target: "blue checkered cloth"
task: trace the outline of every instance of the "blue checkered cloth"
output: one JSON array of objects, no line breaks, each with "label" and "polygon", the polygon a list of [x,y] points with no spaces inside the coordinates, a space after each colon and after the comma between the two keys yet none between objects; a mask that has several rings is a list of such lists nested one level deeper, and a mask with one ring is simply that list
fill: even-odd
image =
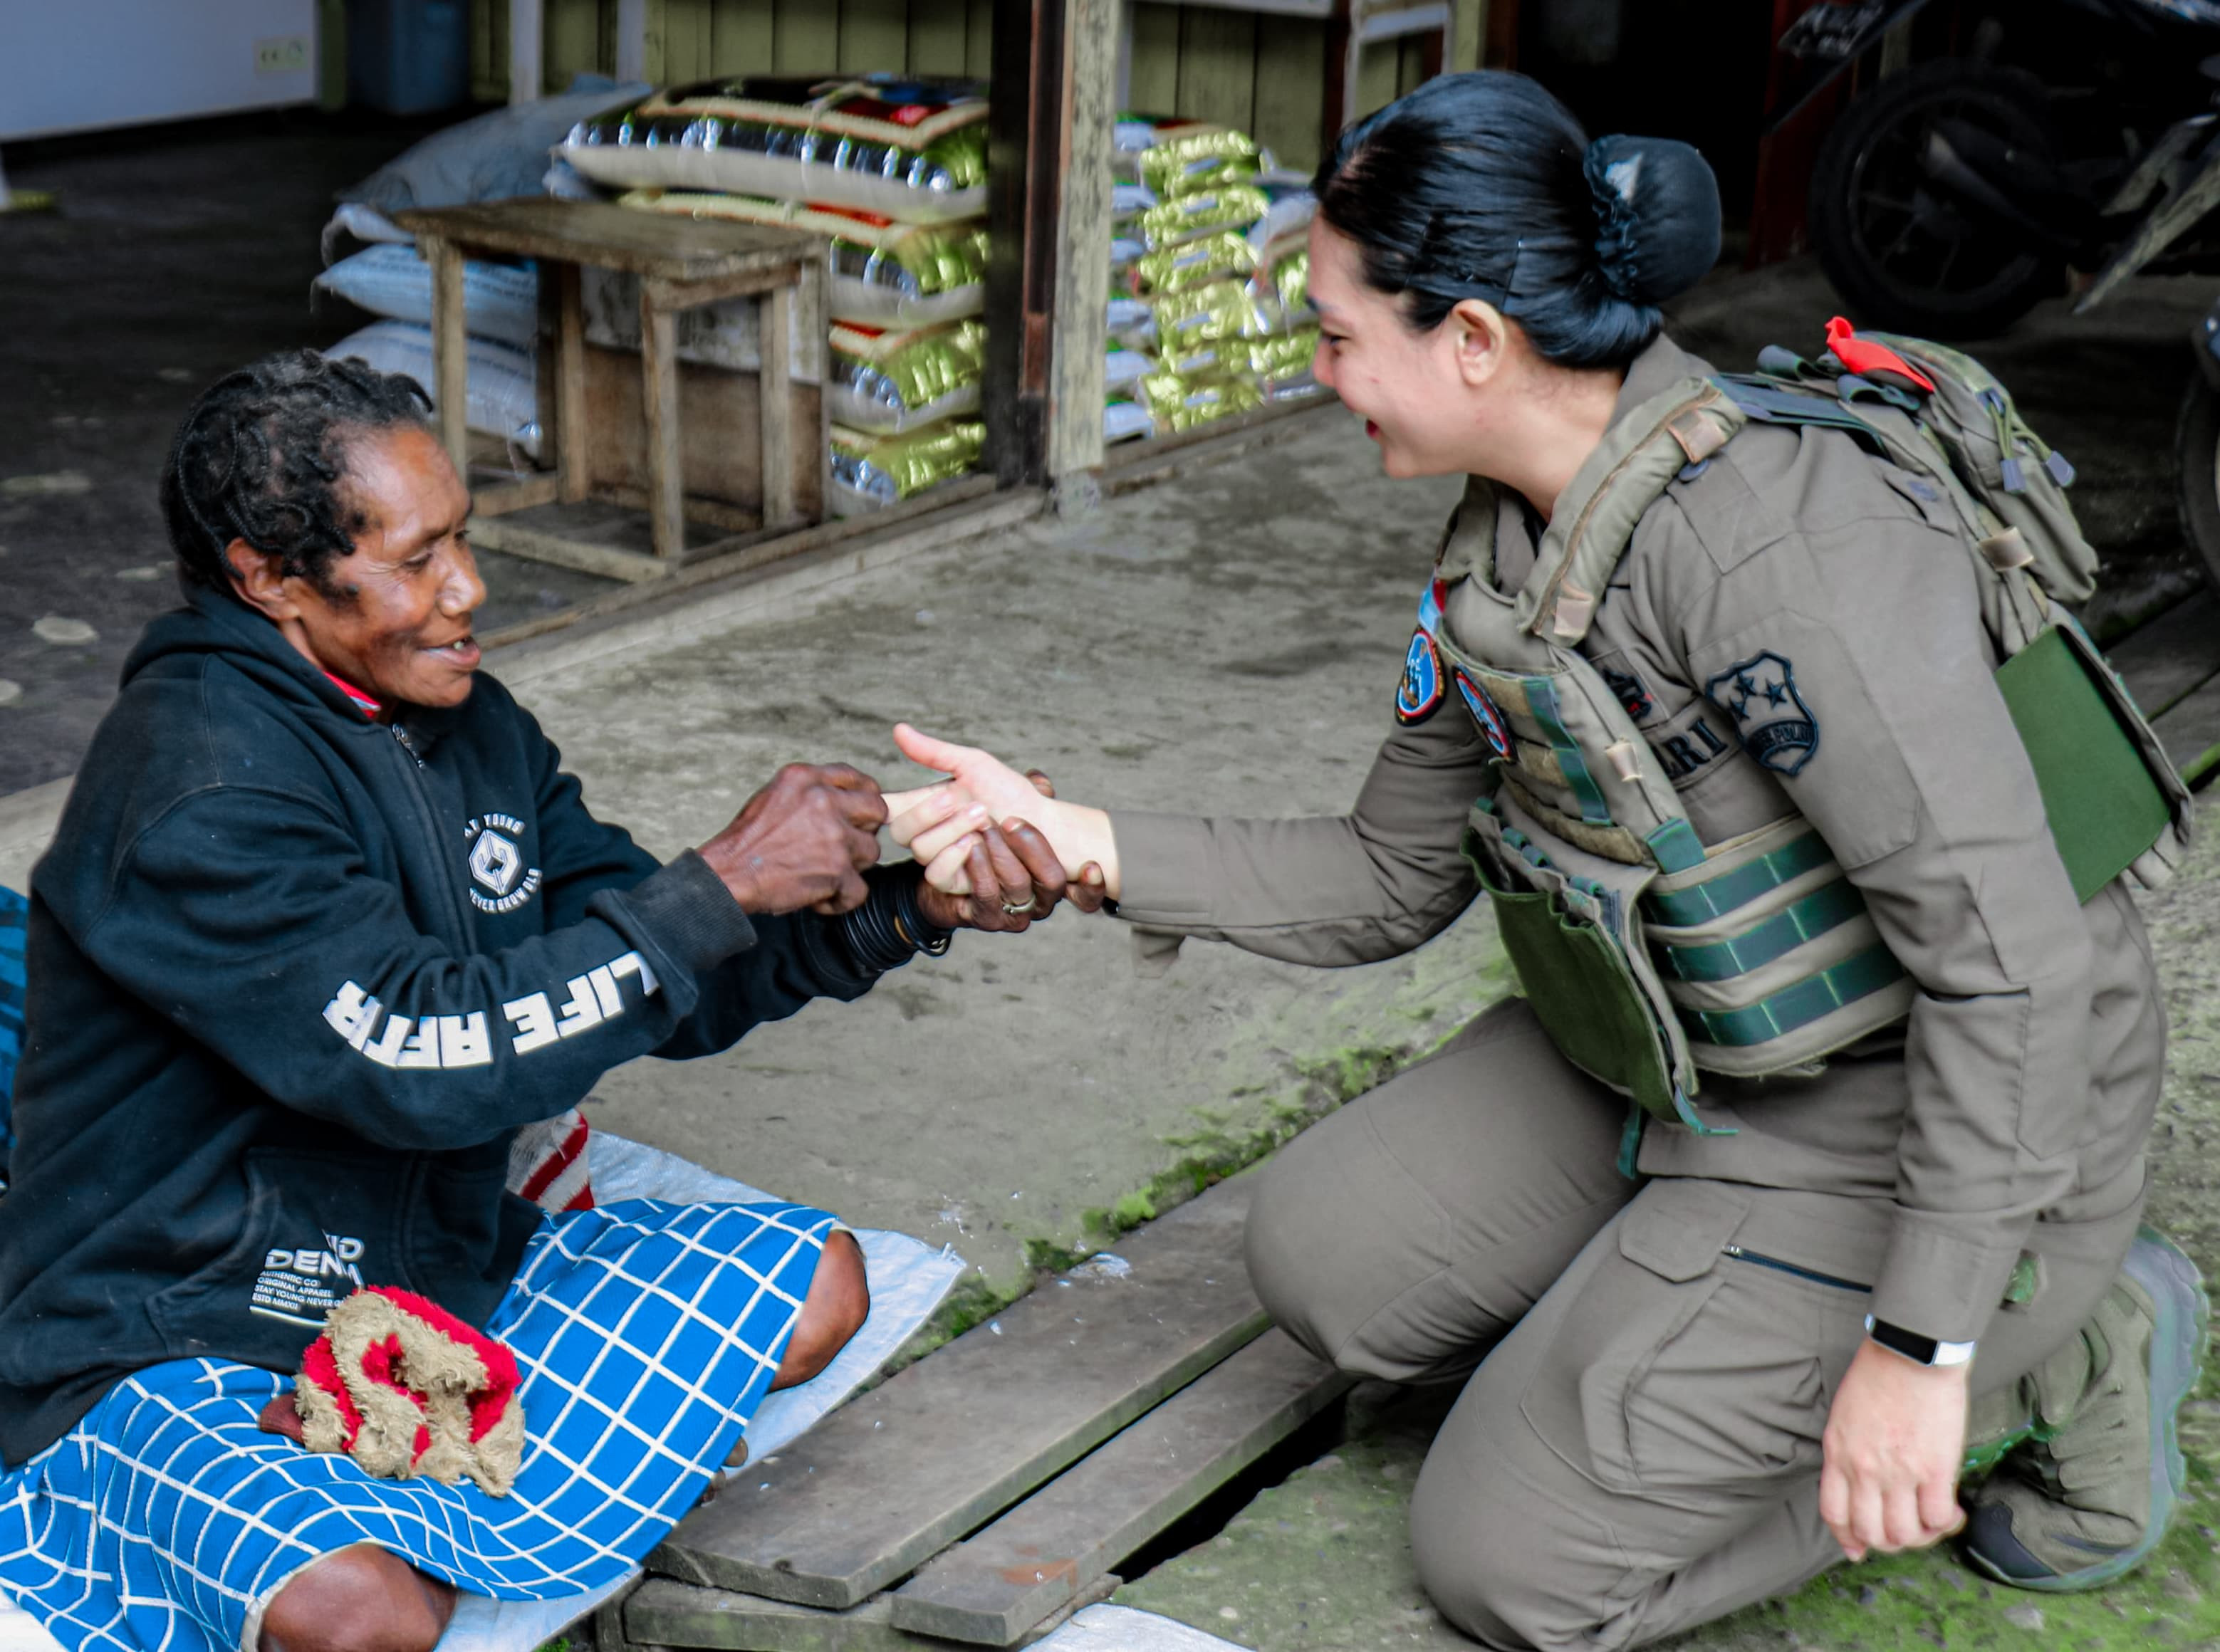
[{"label": "blue checkered cloth", "polygon": [[353,1543],[374,1543],[466,1592],[512,1600],[573,1597],[622,1578],[691,1507],[767,1393],[835,1218],[789,1203],[683,1204],[636,1199],[548,1219],[488,1327],[516,1354],[528,1438],[512,1494],[496,1499],[471,1485],[373,1479],[344,1456],[312,1454],[257,1428],[259,1412],[291,1379],[228,1362],[187,1359],[145,1369],[113,1388],[65,1438],[0,1481],[0,1585],[72,1652],[224,1652],[242,1645],[276,1591],[307,1563]]}]

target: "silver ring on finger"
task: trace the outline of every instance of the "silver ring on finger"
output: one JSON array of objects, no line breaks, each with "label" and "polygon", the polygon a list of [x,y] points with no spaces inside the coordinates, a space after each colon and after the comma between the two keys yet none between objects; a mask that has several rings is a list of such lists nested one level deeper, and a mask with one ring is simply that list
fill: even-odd
[{"label": "silver ring on finger", "polygon": [[1033,912],[1038,905],[1037,896],[1030,895],[1023,902],[1014,903],[1005,900],[1001,902],[1001,910],[1005,915],[1015,917]]}]

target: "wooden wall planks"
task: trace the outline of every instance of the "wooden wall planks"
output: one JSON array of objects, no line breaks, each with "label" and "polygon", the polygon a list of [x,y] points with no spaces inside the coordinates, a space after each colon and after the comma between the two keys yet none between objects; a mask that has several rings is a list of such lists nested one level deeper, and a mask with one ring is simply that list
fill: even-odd
[{"label": "wooden wall planks", "polygon": [[[648,77],[662,84],[682,84],[717,75],[751,73],[845,74],[881,70],[923,75],[985,77],[990,70],[992,0],[649,0],[646,59]],[[615,0],[546,0],[546,87],[560,90],[580,72],[614,72]],[[483,102],[507,98],[508,0],[472,0],[471,73],[473,96]]]}]

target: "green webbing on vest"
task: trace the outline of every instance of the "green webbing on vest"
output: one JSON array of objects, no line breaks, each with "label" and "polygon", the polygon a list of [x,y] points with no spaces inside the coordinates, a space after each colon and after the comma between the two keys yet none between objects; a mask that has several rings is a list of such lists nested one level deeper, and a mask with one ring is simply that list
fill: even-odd
[{"label": "green webbing on vest", "polygon": [[1693,888],[1673,891],[1651,891],[1643,898],[1649,914],[1660,922],[1685,928],[1727,914],[1784,883],[1827,863],[1831,854],[1816,831],[1766,855]]},{"label": "green webbing on vest", "polygon": [[1865,903],[1858,890],[1845,879],[1829,883],[1734,938],[1691,946],[1660,945],[1656,952],[1662,968],[1681,981],[1710,982],[1725,980],[1755,969],[1865,913]]},{"label": "green webbing on vest", "polygon": [[1548,676],[1520,676],[1530,711],[1550,741],[1568,788],[1580,804],[1583,820],[1594,825],[1613,824],[1608,805],[1588,768],[1580,748],[1564,727],[1553,683]]},{"label": "green webbing on vest", "polygon": [[1706,857],[1702,842],[1689,821],[1683,818],[1668,820],[1645,838],[1662,871],[1670,874],[1689,870],[1702,863]]},{"label": "green webbing on vest", "polygon": [[1729,1011],[1683,1011],[1684,1018],[1702,1032],[1706,1043],[1742,1048],[1787,1035],[1838,1009],[1891,985],[1905,975],[1902,966],[1885,945],[1876,945],[1752,1006]]},{"label": "green webbing on vest", "polygon": [[1994,676],[2033,767],[2051,832],[2078,900],[2086,903],[2155,843],[2172,820],[2170,807],[2137,746],[2091,673],[2092,668],[2061,631],[2054,628],[2004,664]]}]

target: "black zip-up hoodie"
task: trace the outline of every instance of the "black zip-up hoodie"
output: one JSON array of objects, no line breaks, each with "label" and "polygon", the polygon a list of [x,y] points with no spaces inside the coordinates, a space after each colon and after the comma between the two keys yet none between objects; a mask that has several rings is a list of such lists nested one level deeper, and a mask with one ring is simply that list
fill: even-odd
[{"label": "black zip-up hoodie", "polygon": [[635,1057],[705,1055],[821,994],[853,999],[871,983],[823,919],[748,917],[692,851],[661,867],[620,829],[595,820],[536,721],[483,672],[464,706],[374,724],[258,614],[210,592],[147,627],[78,777],[53,845],[32,874],[27,1046],[18,1074],[10,1186],[0,1208],[0,1458],[15,1466],[62,1436],[122,1375],[166,1359],[206,1355],[291,1371],[328,1306],[362,1282],[403,1285],[482,1325],[507,1288],[539,1212],[503,1188],[512,1134],[580,1100],[603,1072]]}]

